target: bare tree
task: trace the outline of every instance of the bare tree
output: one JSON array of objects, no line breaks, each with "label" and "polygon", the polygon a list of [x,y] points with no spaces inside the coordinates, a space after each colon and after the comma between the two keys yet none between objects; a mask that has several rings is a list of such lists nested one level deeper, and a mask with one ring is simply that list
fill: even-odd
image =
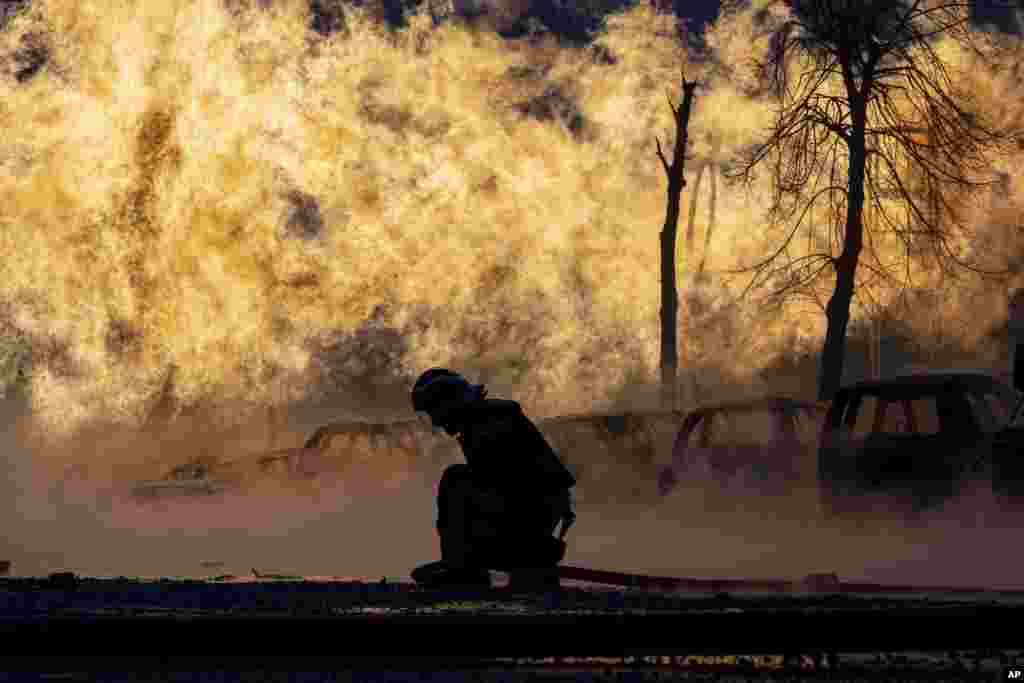
[{"label": "bare tree", "polygon": [[[767,138],[746,152],[730,176],[749,183],[758,167],[769,167],[773,194],[769,220],[788,226],[780,247],[760,263],[734,272],[754,273],[747,290],[774,278],[783,284],[773,294],[806,285],[835,270],[835,286],[825,311],[828,324],[819,366],[818,397],[827,401],[839,387],[843,369],[847,327],[854,293],[868,280],[909,283],[911,261],[924,258],[951,274],[956,266],[993,276],[1005,271],[987,270],[962,257],[956,239],[971,234],[961,201],[991,184],[991,155],[1013,141],[1019,133],[993,129],[965,90],[954,85],[949,66],[934,48],[937,39],[947,36],[977,53],[995,57],[995,42],[982,40],[968,27],[969,1],[946,0],[785,0],[791,16],[774,29],[767,58],[760,64],[768,93],[779,102],[775,122]],[[795,259],[788,251],[799,228],[807,222],[809,243],[814,244],[812,211],[831,220],[828,238]],[[884,234],[899,238],[903,254],[901,263],[885,262],[874,247]]]},{"label": "bare tree", "polygon": [[661,258],[661,376],[662,400],[664,407],[674,410],[677,406],[677,368],[678,364],[677,335],[678,296],[676,285],[676,241],[682,189],[687,185],[684,176],[685,154],[688,136],[688,126],[694,93],[697,86],[697,81],[686,81],[684,74],[682,78],[683,99],[680,107],[675,107],[669,97],[669,105],[676,121],[676,137],[673,162],[669,165],[662,151],[660,141],[656,137],[657,151],[668,179],[668,197],[665,222],[660,236]]}]

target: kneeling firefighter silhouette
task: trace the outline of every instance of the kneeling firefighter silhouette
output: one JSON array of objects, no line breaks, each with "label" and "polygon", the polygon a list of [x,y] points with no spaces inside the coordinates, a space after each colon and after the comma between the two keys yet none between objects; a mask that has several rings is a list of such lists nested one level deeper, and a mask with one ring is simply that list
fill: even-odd
[{"label": "kneeling firefighter silhouette", "polygon": [[[577,483],[538,429],[515,401],[486,398],[487,390],[446,369],[434,368],[422,374],[412,390],[412,404],[417,416],[435,430],[442,429],[459,441],[467,463],[448,466],[440,480],[437,498],[437,529],[440,536],[442,560],[418,567],[411,576],[420,585],[429,587],[490,588],[490,569],[509,572],[510,590],[528,592],[555,590],[559,587],[557,566],[566,553],[565,534],[575,519],[569,490]],[[559,539],[553,535],[560,521],[562,525]]]}]

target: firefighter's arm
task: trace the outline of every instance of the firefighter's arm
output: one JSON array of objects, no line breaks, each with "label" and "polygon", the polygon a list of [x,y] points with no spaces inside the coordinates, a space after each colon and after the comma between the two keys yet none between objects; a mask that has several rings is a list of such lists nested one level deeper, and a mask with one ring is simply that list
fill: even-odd
[{"label": "firefighter's arm", "polygon": [[573,509],[571,497],[568,491],[566,497],[567,505],[562,514],[562,519],[559,537],[563,541],[570,527],[575,523],[576,517],[575,513]]},{"label": "firefighter's arm", "polygon": [[553,508],[557,511],[561,524],[559,538],[564,540],[565,535],[576,519],[570,489],[565,489],[560,493],[550,498]]}]

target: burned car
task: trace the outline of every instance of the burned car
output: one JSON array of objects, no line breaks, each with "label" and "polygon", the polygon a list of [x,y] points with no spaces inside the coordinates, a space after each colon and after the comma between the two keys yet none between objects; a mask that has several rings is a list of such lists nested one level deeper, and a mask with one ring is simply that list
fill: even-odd
[{"label": "burned car", "polygon": [[797,488],[814,487],[815,470],[814,463],[816,437],[826,411],[824,404],[782,396],[768,396],[758,398],[725,402],[701,407],[687,414],[677,434],[672,451],[672,463],[659,472],[657,484],[659,494],[666,497],[682,482],[695,482],[712,492],[747,497],[752,491],[764,496],[789,496]]},{"label": "burned car", "polygon": [[133,497],[143,500],[194,495],[213,495],[233,489],[248,490],[286,482],[301,489],[307,484],[315,485],[330,480],[376,481],[387,487],[397,486],[418,469],[456,461],[458,445],[454,440],[431,433],[414,420],[379,423],[344,419],[316,429],[301,446],[246,453],[232,457],[197,457],[175,467],[162,477],[136,482],[131,489]]},{"label": "burned car", "polygon": [[208,496],[223,493],[235,487],[238,482],[234,479],[212,476],[213,471],[217,464],[215,460],[210,458],[199,458],[175,467],[161,479],[137,482],[132,486],[131,493],[132,497],[141,500],[195,496]]},{"label": "burned car", "polygon": [[218,471],[231,471],[248,481],[263,479],[286,480],[294,482],[350,479],[373,480],[390,486],[399,484],[429,456],[436,456],[440,438],[423,429],[416,420],[379,423],[345,419],[319,428],[300,446],[247,455],[220,466]]},{"label": "burned car", "polygon": [[993,449],[1013,412],[1019,396],[1011,387],[991,375],[980,372],[943,371],[914,373],[876,381],[864,381],[840,389],[833,399],[821,436],[818,470],[824,512],[834,514],[902,511],[916,513],[937,507],[992,476]]}]

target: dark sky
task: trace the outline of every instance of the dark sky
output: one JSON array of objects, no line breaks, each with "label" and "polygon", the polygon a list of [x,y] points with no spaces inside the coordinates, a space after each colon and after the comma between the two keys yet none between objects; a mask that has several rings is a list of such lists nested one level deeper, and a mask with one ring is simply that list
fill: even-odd
[{"label": "dark sky", "polygon": [[[550,31],[573,41],[587,42],[587,34],[596,28],[596,17],[583,17],[579,8],[598,5],[607,9],[618,8],[637,2],[653,2],[664,9],[672,8],[678,16],[688,19],[692,22],[692,32],[699,33],[702,27],[717,17],[720,4],[719,0],[608,0],[596,3],[578,3],[567,0],[532,0],[529,4],[529,15],[541,21]],[[975,24],[992,24],[1005,31],[1015,30],[1011,7],[1024,8],[1024,0],[972,0],[972,18]],[[461,0],[468,5],[478,0]]]},{"label": "dark sky", "polygon": [[684,17],[693,21],[695,25],[702,25],[715,19],[718,13],[719,4],[718,0],[676,0],[674,4],[678,15]]},{"label": "dark sky", "polygon": [[[1019,11],[1024,11],[1024,0],[972,0],[972,21],[977,24],[993,24],[1005,31],[1017,30],[1012,22],[1012,10],[1006,6],[1016,6]],[[699,24],[703,24],[713,20],[717,16],[719,5],[718,0],[674,0],[674,6],[678,15],[688,18]]]},{"label": "dark sky", "polygon": [[1001,2],[1002,7],[995,7],[992,0],[974,0],[972,13],[974,22],[981,25],[992,24],[1007,32],[1014,32],[1019,30],[1012,21],[1013,12],[1005,7],[1006,4],[1015,4],[1018,11],[1024,12],[1024,0],[1018,0],[1014,3]]}]

